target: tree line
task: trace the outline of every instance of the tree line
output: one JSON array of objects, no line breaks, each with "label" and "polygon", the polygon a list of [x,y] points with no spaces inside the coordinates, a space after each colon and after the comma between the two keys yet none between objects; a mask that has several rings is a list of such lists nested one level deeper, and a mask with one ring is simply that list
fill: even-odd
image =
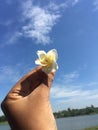
[{"label": "tree line", "polygon": [[6,118],[3,114],[1,117],[0,115],[0,122],[4,122],[8,120]]},{"label": "tree line", "polygon": [[54,114],[55,118],[59,118],[68,117],[75,116],[84,115],[97,114],[98,112],[98,107],[95,107],[92,105],[89,107],[78,109],[74,109],[68,108],[67,110],[63,110],[58,112],[54,112]]}]

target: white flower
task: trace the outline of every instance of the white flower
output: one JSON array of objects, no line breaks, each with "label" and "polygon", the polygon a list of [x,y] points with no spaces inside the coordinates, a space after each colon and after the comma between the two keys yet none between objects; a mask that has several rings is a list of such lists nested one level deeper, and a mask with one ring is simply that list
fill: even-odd
[{"label": "white flower", "polygon": [[44,72],[48,73],[52,71],[56,71],[58,68],[58,64],[56,62],[58,58],[58,55],[56,49],[53,49],[51,50],[46,53],[45,51],[41,50],[37,51],[38,58],[39,59],[35,60],[35,64],[40,65],[41,65]]}]

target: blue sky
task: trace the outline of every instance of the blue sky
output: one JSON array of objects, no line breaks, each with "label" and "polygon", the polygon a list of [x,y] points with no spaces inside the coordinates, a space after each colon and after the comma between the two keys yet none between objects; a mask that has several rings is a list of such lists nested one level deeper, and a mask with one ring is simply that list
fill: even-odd
[{"label": "blue sky", "polygon": [[[32,69],[36,66],[34,62],[37,57],[36,52],[38,50],[43,50],[47,51],[54,48],[57,49],[59,57],[58,60],[59,69],[56,74],[55,79],[51,91],[51,100],[52,106],[54,111],[70,108],[79,108],[89,106],[92,104],[98,107],[98,0],[62,0],[60,1],[56,0],[50,1],[52,0],[27,0],[29,1],[24,0],[18,1],[20,0],[1,0],[0,3],[0,103],[11,88],[21,77]],[[2,113],[0,109],[0,116]]]}]

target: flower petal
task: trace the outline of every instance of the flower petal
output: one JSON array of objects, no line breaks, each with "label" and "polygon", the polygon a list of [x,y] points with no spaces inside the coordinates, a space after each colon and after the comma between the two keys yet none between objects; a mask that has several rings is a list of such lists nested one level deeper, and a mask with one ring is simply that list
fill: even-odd
[{"label": "flower petal", "polygon": [[55,61],[52,66],[52,69],[56,71],[58,69],[58,65]]},{"label": "flower petal", "polygon": [[38,58],[39,59],[35,60],[35,64],[40,65],[42,66],[42,70],[47,73],[51,72],[55,72],[58,68],[58,66],[57,62],[56,62],[58,58],[58,54],[56,50],[57,49],[53,49],[47,52],[47,53],[44,51],[43,50],[37,51]]},{"label": "flower petal", "polygon": [[39,59],[43,59],[46,55],[46,52],[42,50],[43,51],[37,51],[37,56],[38,54]]},{"label": "flower petal", "polygon": [[40,65],[41,65],[41,63],[39,59],[37,59],[36,61],[35,59],[35,64]]},{"label": "flower petal", "polygon": [[58,54],[56,50],[57,49],[53,49],[49,51],[48,50],[47,55],[53,55],[56,62],[58,58]]},{"label": "flower petal", "polygon": [[35,59],[35,64],[43,66],[46,66],[46,64],[42,64],[38,58],[36,61]]}]

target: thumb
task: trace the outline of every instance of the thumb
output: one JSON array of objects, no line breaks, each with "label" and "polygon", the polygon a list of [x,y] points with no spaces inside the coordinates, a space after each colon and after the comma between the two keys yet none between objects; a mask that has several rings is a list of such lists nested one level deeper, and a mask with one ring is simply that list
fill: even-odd
[{"label": "thumb", "polygon": [[51,88],[55,75],[55,70],[54,72],[50,72],[48,75],[48,86],[51,90]]}]

